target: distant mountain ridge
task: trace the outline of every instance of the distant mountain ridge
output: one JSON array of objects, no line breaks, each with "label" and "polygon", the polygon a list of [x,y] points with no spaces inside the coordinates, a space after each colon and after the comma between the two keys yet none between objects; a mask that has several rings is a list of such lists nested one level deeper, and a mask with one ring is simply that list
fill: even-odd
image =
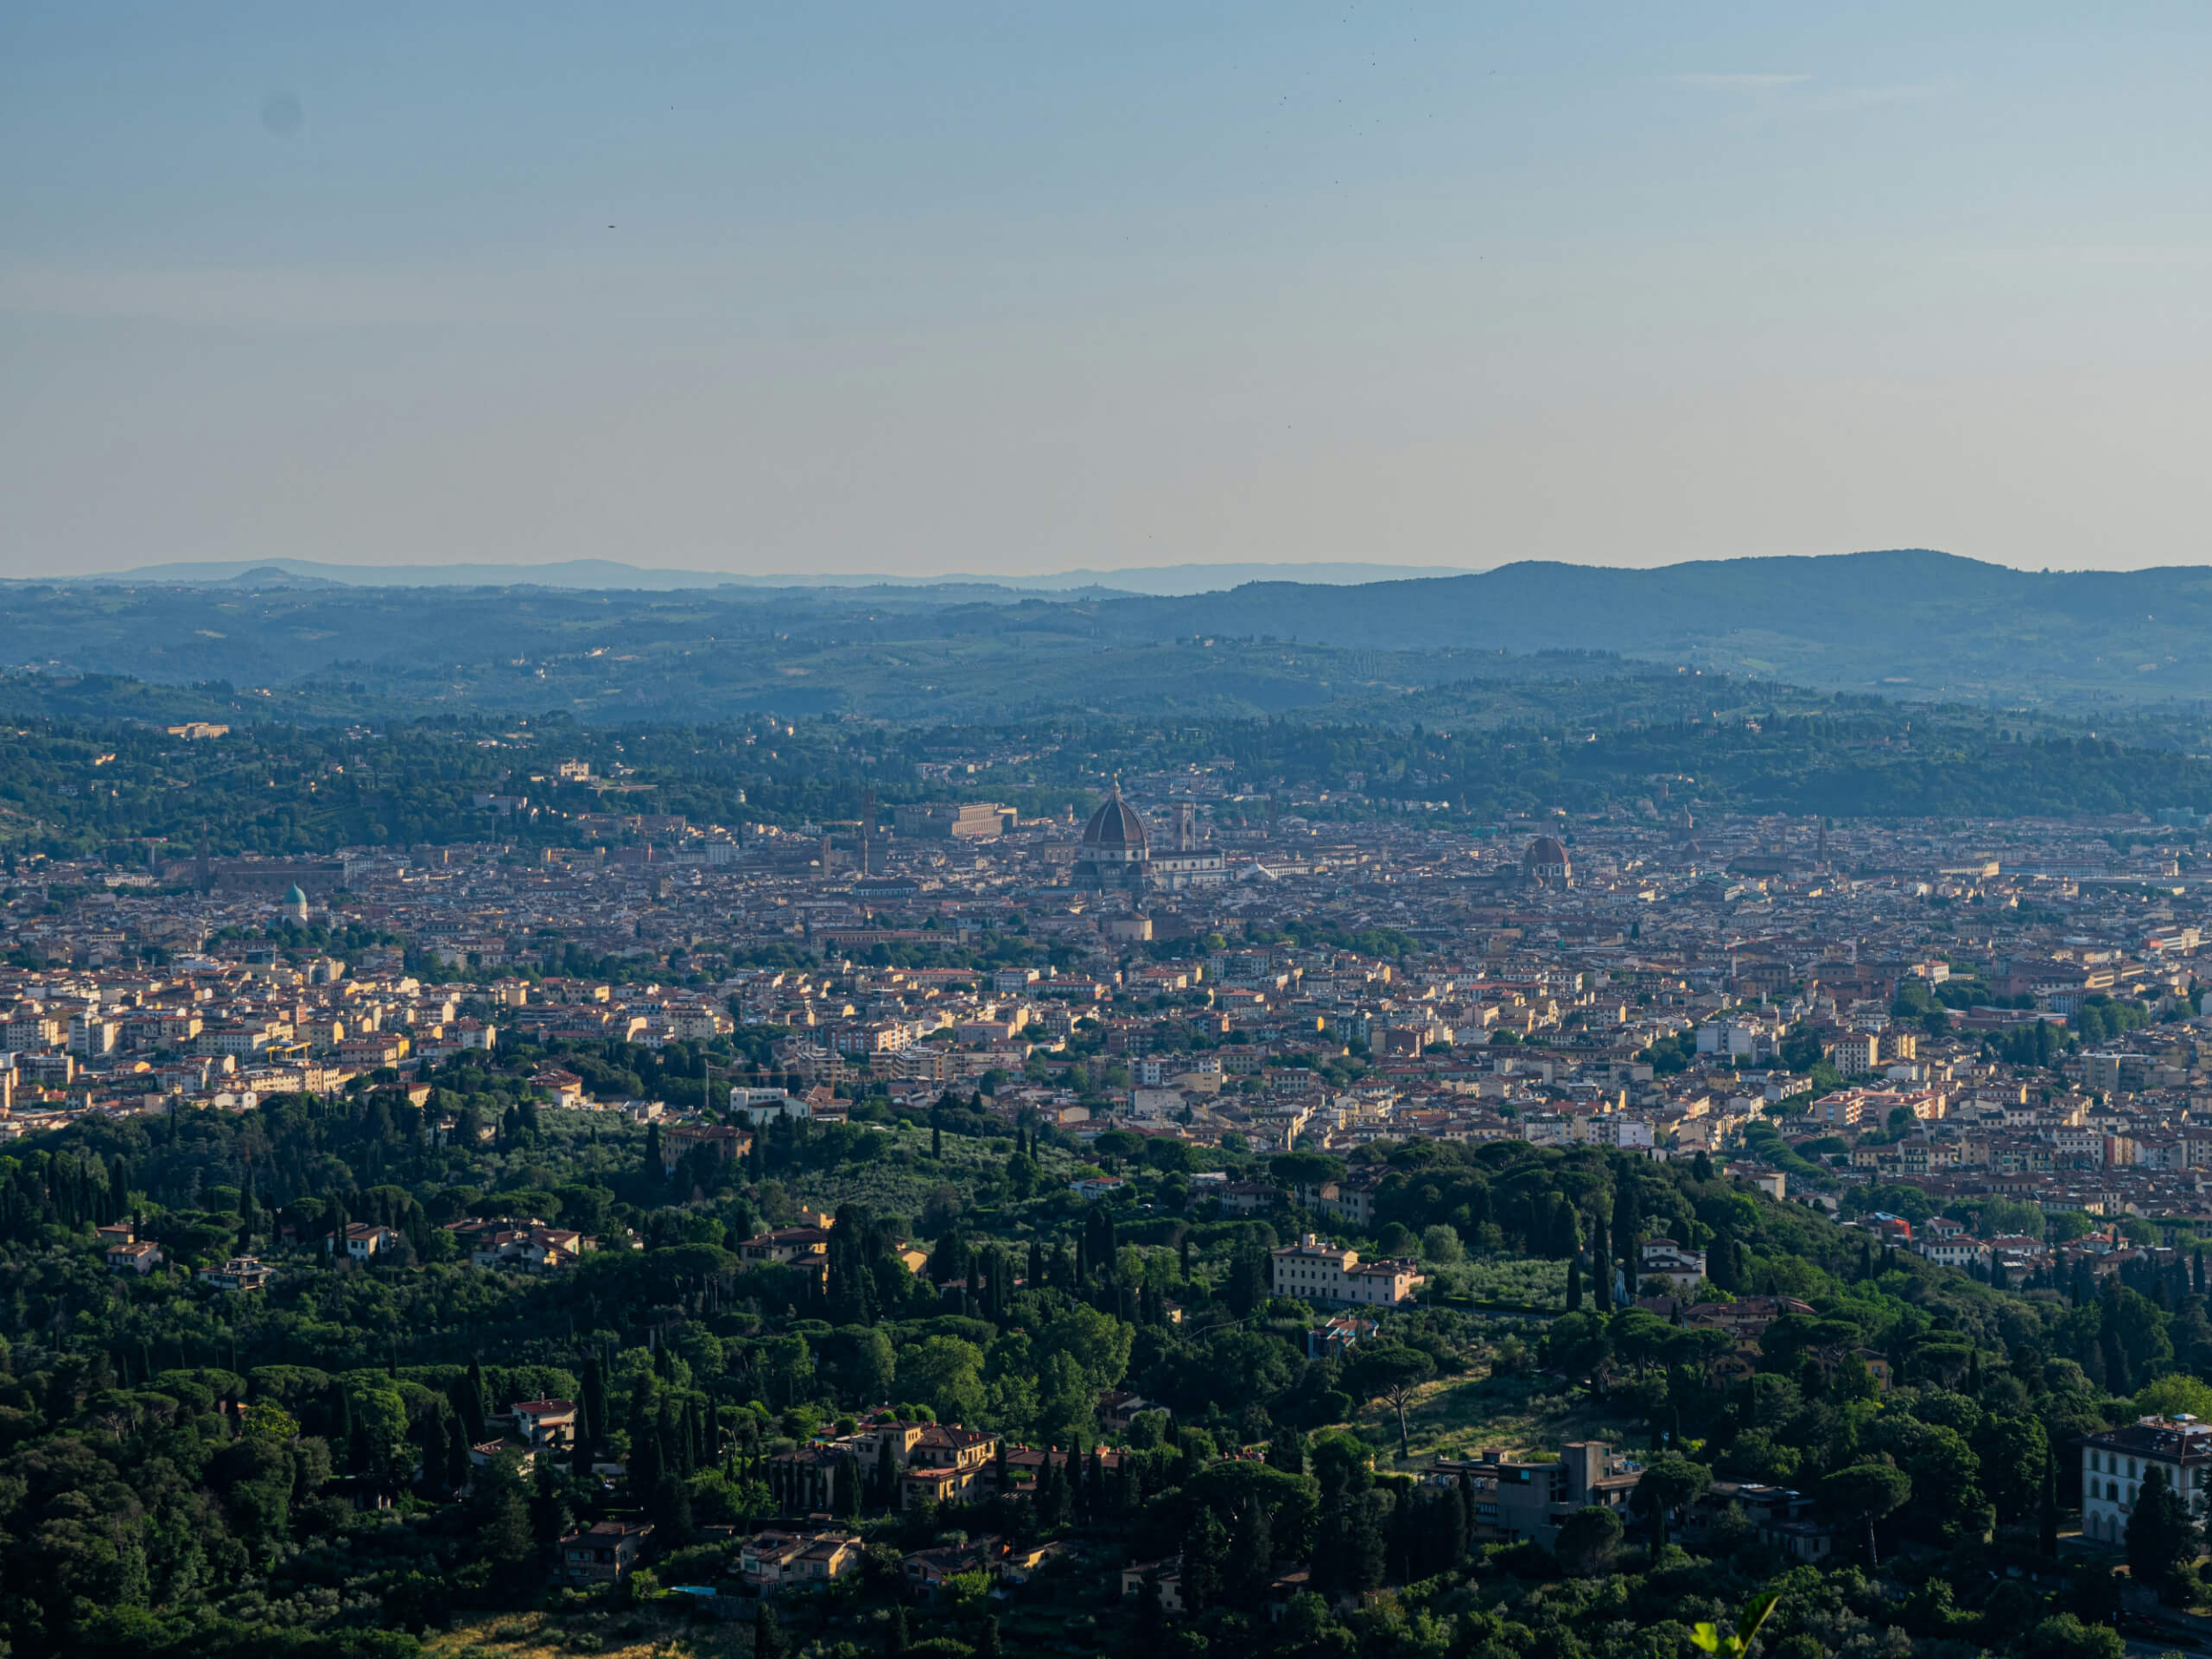
[{"label": "distant mountain ridge", "polygon": [[1269,582],[1182,599],[1119,598],[1097,604],[1101,628],[1111,638],[1158,639],[1203,633],[1261,634],[1341,646],[1596,650],[1823,686],[1861,686],[1972,696],[2015,695],[2043,686],[2054,695],[2089,685],[2126,689],[2131,697],[2201,696],[2212,690],[2212,569],[2188,566],[2125,572],[2029,572],[1928,550],[1896,550],[1837,555],[1694,562],[1642,570],[1522,561],[1477,575],[1380,583],[1328,591]]},{"label": "distant mountain ridge", "polygon": [[[912,682],[908,703],[925,704],[951,672],[1008,674],[1036,689],[1032,708],[1083,702],[1065,671],[1086,652],[1241,644],[1249,670],[1256,641],[1388,655],[1388,671],[1305,657],[1266,667],[1263,705],[1351,696],[1356,686],[1440,684],[1468,674],[1474,656],[1580,650],[1798,686],[2010,706],[2119,700],[2173,705],[2212,700],[2212,569],[2191,566],[2128,572],[2028,572],[1924,549],[1700,562],[1639,570],[1521,561],[1484,572],[1339,583],[1264,579],[1201,591],[1151,594],[1080,588],[1046,591],[976,582],[642,587],[647,576],[696,576],[599,562],[579,566],[386,568],[415,586],[368,580],[378,573],[292,561],[162,568],[156,573],[0,585],[0,665],[64,665],[179,682],[238,677],[287,681],[339,666],[500,663],[529,674],[587,649],[569,670],[641,695],[633,652],[675,651],[731,696],[769,661],[785,706],[804,689],[822,708],[849,708],[846,659],[797,662],[815,641],[868,652],[868,675]],[[1209,566],[1158,572],[1160,582],[1241,578],[1281,567]],[[514,582],[517,572],[566,572],[574,583]],[[942,653],[959,640],[982,653],[959,668]]]},{"label": "distant mountain ridge", "polygon": [[1032,575],[996,575],[965,573],[914,577],[878,574],[741,574],[639,567],[611,560],[580,560],[537,564],[346,565],[298,559],[168,563],[69,577],[70,581],[105,584],[318,583],[363,587],[532,587],[616,591],[691,591],[731,587],[774,589],[977,588],[1016,594],[1186,595],[1250,582],[1272,581],[1334,586],[1463,573],[1459,568],[1363,563],[1194,563],[1103,570],[1082,569]]}]

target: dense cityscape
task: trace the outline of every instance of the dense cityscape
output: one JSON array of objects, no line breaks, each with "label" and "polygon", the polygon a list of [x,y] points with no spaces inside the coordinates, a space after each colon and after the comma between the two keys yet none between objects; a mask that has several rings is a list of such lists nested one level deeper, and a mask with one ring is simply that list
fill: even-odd
[{"label": "dense cityscape", "polygon": [[[707,823],[632,812],[588,759],[533,759],[537,790],[471,797],[484,839],[283,855],[212,851],[208,833],[12,858],[5,908],[6,1184],[14,1530],[39,1570],[6,1604],[22,1649],[376,1653],[489,1629],[582,1649],[672,1631],[766,1653],[1279,1644],[1287,1652],[1602,1647],[1605,1579],[1721,1620],[1764,1607],[1789,1643],[2024,1639],[2038,1656],[2182,1639],[2212,1417],[2203,1262],[2212,1115],[2196,965],[2206,905],[2193,811],[1993,821],[1827,819],[1714,812],[1688,776],[1652,776],[1635,800],[1483,823],[1437,802],[1257,781],[1231,761],[1100,776],[1055,812],[956,792],[1005,754],[924,761],[916,791],[842,821]],[[66,1455],[113,1468],[102,1520],[40,1471]],[[1966,1561],[2007,1573],[1998,1592],[1954,1594]],[[215,753],[232,734],[203,722],[167,734]]]},{"label": "dense cityscape", "polygon": [[[1087,823],[954,799],[885,808],[874,825],[700,825],[647,815],[586,815],[603,843],[524,856],[504,842],[345,850],[328,859],[169,857],[148,874],[31,856],[12,875],[5,924],[13,1134],[94,1115],[251,1108],[264,1096],[341,1090],[387,1069],[410,1080],[465,1057],[494,1066],[513,1047],[607,1043],[721,1056],[727,1081],[815,1092],[817,1119],[874,1097],[903,1108],[978,1090],[1008,1122],[1032,1112],[1089,1141],[1114,1131],[1242,1151],[1344,1150],[1414,1133],[1447,1141],[1592,1145],[1758,1165],[1758,1148],[1805,1146],[1848,1189],[1910,1171],[1942,1196],[2016,1195],[2087,1214],[2190,1217],[2208,1079],[2197,1062],[2194,962],[2205,912],[2190,820],[1859,823],[1697,817],[1647,798],[1640,818],[1510,822],[1463,834],[1378,821],[1324,826],[1272,808],[1217,830],[1221,789],[1199,770],[1119,782]],[[576,1078],[544,1087],[549,1103],[677,1122],[721,1106],[701,1077],[682,1102],[601,1101]],[[564,972],[580,952],[607,977]]]}]

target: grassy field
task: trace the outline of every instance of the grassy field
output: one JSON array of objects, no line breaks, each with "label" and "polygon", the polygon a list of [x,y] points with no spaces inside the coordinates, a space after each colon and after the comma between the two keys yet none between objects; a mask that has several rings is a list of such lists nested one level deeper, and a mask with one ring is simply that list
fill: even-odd
[{"label": "grassy field", "polygon": [[1599,1439],[1623,1448],[1640,1442],[1646,1433],[1641,1422],[1618,1412],[1609,1413],[1580,1391],[1565,1391],[1535,1377],[1495,1375],[1478,1365],[1477,1376],[1442,1379],[1424,1387],[1407,1414],[1410,1460],[1396,1459],[1396,1414],[1386,1406],[1370,1406],[1359,1414],[1357,1427],[1377,1447],[1378,1465],[1408,1467],[1426,1464],[1439,1457],[1471,1457],[1488,1448],[1515,1453],[1555,1453],[1562,1440]]},{"label": "grassy field", "polygon": [[555,1616],[539,1612],[506,1613],[461,1623],[426,1638],[426,1649],[439,1659],[568,1659],[569,1656],[590,1655],[601,1659],[750,1659],[750,1624],[695,1622],[682,1611],[664,1615],[658,1608],[642,1607],[627,1611]]}]

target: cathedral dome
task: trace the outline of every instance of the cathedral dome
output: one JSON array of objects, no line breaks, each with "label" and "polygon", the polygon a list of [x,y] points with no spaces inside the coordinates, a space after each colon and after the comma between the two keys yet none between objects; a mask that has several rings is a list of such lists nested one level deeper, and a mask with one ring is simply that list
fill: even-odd
[{"label": "cathedral dome", "polygon": [[1082,846],[1088,848],[1142,849],[1149,845],[1147,831],[1140,816],[1121,798],[1117,784],[1089,822],[1082,836]]},{"label": "cathedral dome", "polygon": [[1572,883],[1572,867],[1567,849],[1560,840],[1553,836],[1544,836],[1535,838],[1529,845],[1522,858],[1522,874],[1529,881],[1547,885]]}]

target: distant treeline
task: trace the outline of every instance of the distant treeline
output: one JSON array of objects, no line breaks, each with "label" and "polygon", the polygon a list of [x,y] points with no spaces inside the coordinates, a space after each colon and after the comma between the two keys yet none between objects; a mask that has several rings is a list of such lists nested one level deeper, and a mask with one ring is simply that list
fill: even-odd
[{"label": "distant treeline", "polygon": [[[224,736],[188,741],[143,719],[21,715],[0,734],[0,849],[145,863],[150,842],[181,858],[205,830],[214,853],[328,854],[339,848],[502,839],[530,849],[671,838],[668,828],[633,825],[639,813],[704,823],[850,824],[873,798],[881,823],[899,803],[958,797],[999,800],[1028,815],[1087,815],[1107,774],[1211,766],[1231,797],[1214,809],[1222,823],[1262,823],[1274,812],[1337,821],[1389,815],[1478,828],[1520,814],[1639,815],[1679,808],[1850,817],[2015,817],[2212,808],[2212,763],[2176,747],[2162,726],[2136,721],[2132,743],[2029,717],[1789,693],[1781,688],[1643,675],[1607,681],[1522,680],[1498,689],[1492,720],[1343,720],[1326,714],[1133,721],[1055,715],[1004,723],[919,725],[766,718],[597,726],[565,714],[499,720],[453,714],[387,720],[374,729],[309,721],[240,722]],[[630,786],[618,795],[556,774],[571,759]],[[477,805],[485,796],[528,798],[523,812]],[[942,766],[982,762],[952,784]],[[1458,686],[1440,697],[1464,705],[1474,695]]]}]

